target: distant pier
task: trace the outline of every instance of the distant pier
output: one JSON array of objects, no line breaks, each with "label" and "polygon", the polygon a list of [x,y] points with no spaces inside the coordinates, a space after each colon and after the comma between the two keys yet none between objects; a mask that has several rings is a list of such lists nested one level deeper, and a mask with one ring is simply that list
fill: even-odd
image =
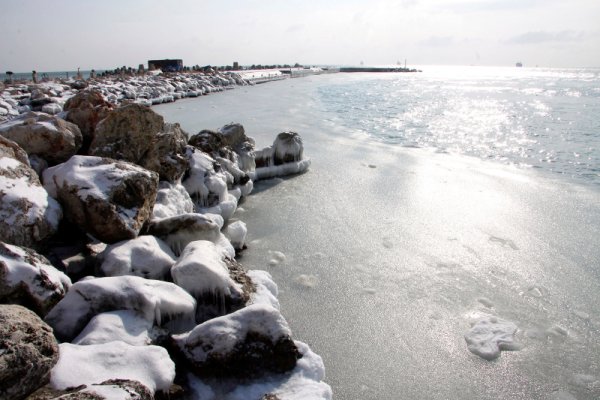
[{"label": "distant pier", "polygon": [[339,71],[343,73],[364,72],[421,72],[420,70],[407,68],[403,67],[341,67]]}]

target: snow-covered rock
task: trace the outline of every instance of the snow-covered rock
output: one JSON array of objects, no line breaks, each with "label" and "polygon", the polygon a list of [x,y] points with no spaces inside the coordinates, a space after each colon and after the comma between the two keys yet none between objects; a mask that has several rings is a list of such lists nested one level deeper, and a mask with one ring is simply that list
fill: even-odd
[{"label": "snow-covered rock", "polygon": [[156,396],[145,386],[137,381],[122,379],[112,379],[97,384],[87,385],[82,385],[61,390],[54,389],[49,386],[45,386],[31,395],[27,400],[57,400],[55,399],[67,400],[154,400]]},{"label": "snow-covered rock", "polygon": [[207,240],[216,244],[220,242],[223,235],[220,233],[221,226],[207,215],[196,213],[188,213],[166,218],[151,220],[148,225],[148,233],[158,237],[167,243],[176,255],[179,255],[188,243],[197,240]]},{"label": "snow-covered rock", "polygon": [[67,162],[44,171],[44,188],[64,205],[65,214],[71,222],[100,240],[111,243],[136,237],[145,222],[151,215],[158,185],[158,178],[157,174],[130,163],[97,157],[83,156],[74,156]]},{"label": "snow-covered rock", "polygon": [[60,356],[58,362],[52,370],[51,374],[50,385],[54,388],[59,390],[82,385],[91,385],[113,379],[126,379],[138,381],[153,392],[167,392],[172,384],[175,376],[175,365],[164,348],[156,346],[134,346],[118,341],[110,343],[84,346],[67,343],[60,344]]},{"label": "snow-covered rock", "polygon": [[43,316],[63,298],[71,285],[71,281],[66,275],[54,268],[46,258],[32,250],[0,242],[0,302],[5,303],[15,303],[25,305]]},{"label": "snow-covered rock", "polygon": [[204,240],[199,240],[190,243],[185,247],[179,259],[171,270],[174,283],[183,288],[197,300],[196,321],[203,321],[232,312],[243,307],[249,299],[253,288],[250,280],[246,278],[242,269],[230,271],[229,265],[233,267],[233,261],[224,259],[222,252],[214,243]]},{"label": "snow-covered rock", "polygon": [[233,247],[237,250],[241,250],[245,248],[247,232],[247,228],[245,223],[241,221],[236,221],[229,224],[225,230],[225,234],[230,241]]},{"label": "snow-covered rock", "polygon": [[136,312],[131,310],[119,310],[98,314],[93,317],[83,330],[72,342],[73,344],[84,345],[99,344],[108,343],[114,341],[120,341],[137,346],[145,346],[151,344],[158,333],[154,327],[152,322],[143,317]]},{"label": "snow-covered rock", "polygon": [[58,360],[58,345],[50,327],[45,323],[33,312],[23,307],[16,305],[9,305],[1,304],[0,309],[0,395],[1,399],[22,399],[48,382],[51,370]]},{"label": "snow-covered rock", "polygon": [[476,320],[472,325],[471,329],[465,334],[465,338],[469,351],[487,360],[492,360],[498,358],[502,350],[517,350],[521,347],[515,341],[514,336],[518,328],[514,323],[493,316],[487,315]]},{"label": "snow-covered rock", "polygon": [[100,268],[104,275],[109,276],[134,275],[149,279],[155,279],[162,280],[169,275],[171,268],[176,263],[176,258],[168,245],[163,241],[153,236],[147,235],[143,235],[136,238],[116,243],[107,247],[101,255],[102,261]]},{"label": "snow-covered rock", "polygon": [[152,169],[150,164],[146,167],[159,173],[161,180],[172,182],[179,182],[181,178],[189,167],[188,159],[186,155],[187,135],[181,128],[178,123],[165,123],[156,137],[156,143],[154,147],[154,151],[158,160],[159,165],[157,169]]},{"label": "snow-covered rock", "polygon": [[68,99],[64,106],[64,110],[66,113],[66,120],[75,124],[79,127],[83,137],[83,143],[82,148],[86,152],[95,134],[96,125],[107,116],[114,106],[105,100],[100,91],[96,90],[86,90],[78,93],[74,96]]},{"label": "snow-covered rock", "polygon": [[37,173],[30,167],[28,161],[15,143],[4,138],[0,140],[0,240],[5,242],[22,246],[33,247],[38,243],[56,232],[62,216],[62,209],[58,202],[51,197],[40,183]]},{"label": "snow-covered rock", "polygon": [[63,110],[60,104],[54,103],[50,103],[43,105],[41,109],[42,112],[47,114],[54,115],[61,113]]},{"label": "snow-covered rock", "polygon": [[254,180],[266,179],[278,176],[282,176],[301,173],[306,171],[310,165],[310,159],[303,157],[303,143],[300,135],[294,132],[281,132],[276,138],[273,145],[255,152],[256,170],[249,176]]},{"label": "snow-covered rock", "polygon": [[156,200],[154,205],[152,219],[160,219],[172,217],[183,214],[194,213],[194,205],[188,193],[183,185],[176,183],[173,184],[162,180],[159,184]]},{"label": "snow-covered rock", "polygon": [[82,142],[82,136],[79,128],[75,125],[60,118],[43,113],[37,112],[30,112],[0,124],[0,135],[16,142],[26,151],[28,155],[37,155],[52,164],[60,163],[65,161],[75,154],[81,146]]},{"label": "snow-covered rock", "polygon": [[249,270],[247,273],[255,287],[254,293],[252,293],[248,304],[265,304],[273,307],[280,310],[280,305],[277,297],[278,295],[278,288],[271,275],[267,271],[259,270]]},{"label": "snow-covered rock", "polygon": [[54,329],[57,337],[61,340],[69,341],[76,337],[94,316],[103,312],[119,310],[134,310],[147,320],[170,331],[179,333],[191,328],[195,322],[195,313],[196,301],[183,289],[172,283],[131,276],[120,276],[82,280],[74,284],[66,295],[50,312],[45,319]]},{"label": "snow-covered rock", "polygon": [[272,307],[261,304],[254,304],[241,309],[233,313],[207,321],[197,326],[191,331],[187,333],[173,336],[174,343],[196,373],[202,376],[229,376],[249,378],[255,378],[268,373],[280,373],[292,370],[296,367],[297,360],[302,357],[295,344],[290,337],[291,333],[287,323],[278,310]]}]

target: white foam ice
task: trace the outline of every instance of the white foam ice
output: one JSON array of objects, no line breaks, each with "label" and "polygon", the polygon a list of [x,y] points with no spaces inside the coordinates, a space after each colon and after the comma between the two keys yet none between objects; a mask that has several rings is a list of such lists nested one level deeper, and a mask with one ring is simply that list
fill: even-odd
[{"label": "white foam ice", "polygon": [[501,351],[506,350],[517,350],[521,347],[515,342],[514,336],[518,328],[514,323],[499,318],[491,315],[486,315],[481,317],[473,323],[471,329],[464,335],[469,351],[487,360],[493,360],[500,356]]}]

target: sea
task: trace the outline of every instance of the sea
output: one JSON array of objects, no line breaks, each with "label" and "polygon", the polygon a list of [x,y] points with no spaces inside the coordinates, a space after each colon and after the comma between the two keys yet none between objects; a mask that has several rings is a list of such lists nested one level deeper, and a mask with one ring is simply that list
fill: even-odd
[{"label": "sea", "polygon": [[[600,69],[507,68],[421,66],[421,73],[336,73],[273,82],[153,107],[170,122],[179,122],[189,134],[235,122],[241,123],[260,149],[271,144],[278,133],[291,130],[303,136],[305,157],[312,159],[309,171],[300,175],[256,182],[253,193],[240,204],[233,220],[243,220],[248,228],[247,246],[239,261],[247,268],[267,270],[278,284],[281,307],[296,340],[304,341],[323,358],[335,399],[444,399],[579,400],[600,398],[600,117]],[[484,326],[475,347],[513,342],[491,361],[476,355],[466,341]]]}]

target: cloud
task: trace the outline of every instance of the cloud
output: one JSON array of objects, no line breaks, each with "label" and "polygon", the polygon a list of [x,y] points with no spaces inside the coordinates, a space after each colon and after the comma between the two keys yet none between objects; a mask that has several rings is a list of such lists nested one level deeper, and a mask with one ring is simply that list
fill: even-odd
[{"label": "cloud", "polygon": [[445,47],[453,45],[455,42],[454,38],[450,36],[431,36],[420,42],[420,45],[424,46],[435,47]]},{"label": "cloud", "polygon": [[569,30],[565,30],[563,31],[554,32],[544,31],[539,31],[527,32],[513,37],[507,40],[507,43],[523,45],[530,44],[565,42],[577,42],[582,40],[586,32]]}]

